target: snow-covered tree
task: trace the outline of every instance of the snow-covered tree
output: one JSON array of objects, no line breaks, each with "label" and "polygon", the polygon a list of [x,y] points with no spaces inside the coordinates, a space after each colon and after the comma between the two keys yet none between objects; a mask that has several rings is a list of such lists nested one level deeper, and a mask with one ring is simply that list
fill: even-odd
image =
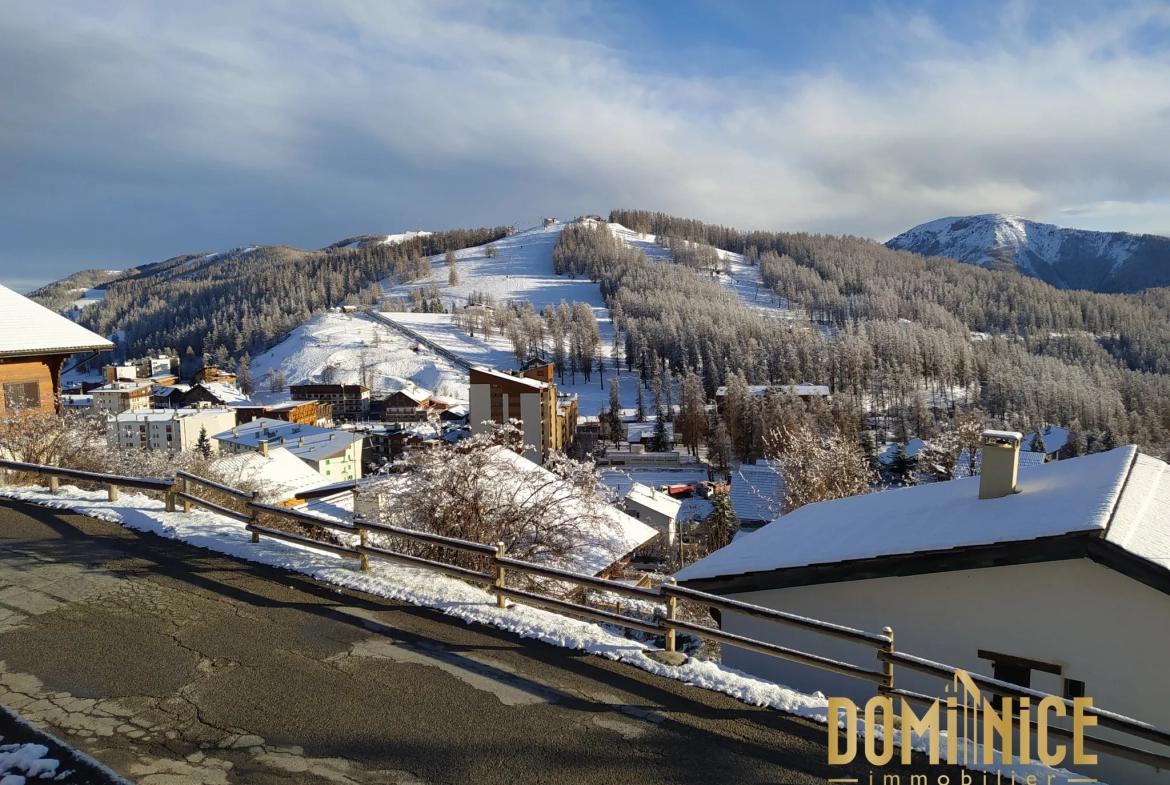
[{"label": "snow-covered tree", "polygon": [[783,426],[769,435],[769,443],[786,445],[777,458],[777,469],[783,478],[785,513],[811,503],[858,495],[868,492],[876,477],[854,436],[835,431],[823,436],[813,428],[804,425],[794,429]]},{"label": "snow-covered tree", "polygon": [[201,426],[199,435],[195,445],[195,450],[203,459],[210,459],[212,454],[212,445],[205,426]]}]

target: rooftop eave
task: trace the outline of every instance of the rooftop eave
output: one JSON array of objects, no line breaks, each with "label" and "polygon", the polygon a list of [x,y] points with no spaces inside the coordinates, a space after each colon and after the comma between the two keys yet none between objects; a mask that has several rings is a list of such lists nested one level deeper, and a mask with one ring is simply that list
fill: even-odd
[{"label": "rooftop eave", "polygon": [[99,345],[85,345],[68,347],[56,347],[34,350],[18,350],[0,351],[0,359],[12,357],[30,357],[50,355],[70,355],[85,351],[107,351],[116,348],[115,344],[109,342]]}]

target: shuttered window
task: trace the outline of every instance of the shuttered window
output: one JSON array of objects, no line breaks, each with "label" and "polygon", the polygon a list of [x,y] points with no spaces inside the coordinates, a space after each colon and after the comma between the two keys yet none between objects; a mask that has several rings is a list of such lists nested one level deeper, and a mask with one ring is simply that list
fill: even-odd
[{"label": "shuttered window", "polygon": [[39,383],[35,381],[27,382],[9,383],[4,385],[4,401],[6,409],[10,410],[31,409],[39,409],[41,405]]}]

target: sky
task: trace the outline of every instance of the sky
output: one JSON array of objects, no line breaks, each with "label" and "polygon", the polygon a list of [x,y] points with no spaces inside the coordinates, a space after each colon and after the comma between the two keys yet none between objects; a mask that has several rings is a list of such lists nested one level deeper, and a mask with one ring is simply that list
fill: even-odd
[{"label": "sky", "polygon": [[896,2],[767,2],[563,0],[328,0],[174,3],[11,0],[0,17],[0,256],[0,283],[24,291],[85,268],[122,269],[186,253],[209,252],[254,243],[318,248],[353,235],[518,224],[627,207],[654,210],[747,229],[818,231],[886,239],[920,223],[951,215],[1003,212],[1079,228],[1170,233],[1170,2]]}]

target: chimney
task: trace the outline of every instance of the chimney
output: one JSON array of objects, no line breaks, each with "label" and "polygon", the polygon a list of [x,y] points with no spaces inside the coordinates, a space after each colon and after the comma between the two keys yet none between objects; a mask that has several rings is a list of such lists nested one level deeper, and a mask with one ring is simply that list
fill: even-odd
[{"label": "chimney", "polygon": [[298,447],[303,447],[304,445],[304,436],[300,436],[298,442]]},{"label": "chimney", "polygon": [[269,453],[268,452],[268,440],[261,440],[259,443],[259,450],[262,455],[267,457]]},{"label": "chimney", "polygon": [[1018,457],[1023,434],[1016,432],[987,430],[982,432],[980,439],[981,445],[980,487],[979,499],[991,499],[1004,497],[1016,493]]}]

